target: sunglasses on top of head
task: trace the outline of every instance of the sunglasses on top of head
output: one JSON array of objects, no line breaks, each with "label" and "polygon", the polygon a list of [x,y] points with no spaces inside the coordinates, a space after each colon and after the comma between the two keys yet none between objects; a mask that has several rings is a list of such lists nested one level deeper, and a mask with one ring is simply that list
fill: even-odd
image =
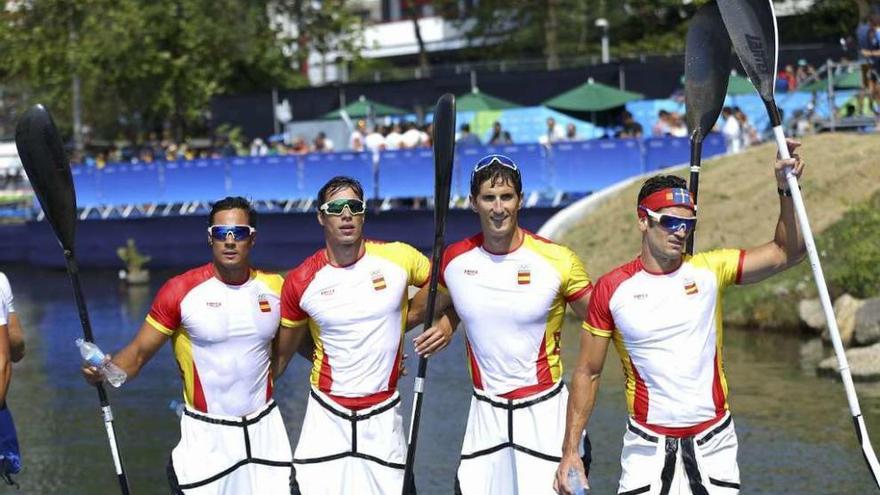
[{"label": "sunglasses on top of head", "polygon": [[351,215],[363,215],[365,212],[365,203],[359,199],[349,198],[351,199],[337,199],[328,201],[319,206],[319,211],[328,215],[341,216],[346,208],[348,208]]},{"label": "sunglasses on top of head", "polygon": [[661,214],[642,206],[640,208],[647,213],[648,217],[652,219],[665,229],[671,232],[676,232],[683,228],[686,234],[693,230],[697,221],[696,217],[683,217],[667,214]]},{"label": "sunglasses on top of head", "polygon": [[480,171],[496,163],[517,173],[519,173],[518,167],[512,159],[504,155],[498,154],[490,154],[479,160],[472,171],[472,177]]},{"label": "sunglasses on top of head", "polygon": [[256,231],[254,228],[249,225],[213,225],[208,228],[208,231],[211,237],[219,241],[226,241],[230,235],[232,236],[234,241],[242,241],[251,238]]}]

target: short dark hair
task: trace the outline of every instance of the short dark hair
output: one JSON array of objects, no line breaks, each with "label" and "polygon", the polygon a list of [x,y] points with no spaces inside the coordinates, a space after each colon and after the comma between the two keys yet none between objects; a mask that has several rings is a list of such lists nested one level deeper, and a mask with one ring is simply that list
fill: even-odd
[{"label": "short dark hair", "polygon": [[214,217],[216,213],[227,210],[238,209],[244,210],[248,216],[248,224],[252,227],[256,228],[257,218],[257,213],[251,204],[246,198],[239,196],[228,196],[214,203],[213,204],[209,215],[208,222],[209,226],[214,224]]},{"label": "short dark hair", "polygon": [[491,185],[502,184],[511,184],[518,196],[522,197],[522,180],[519,172],[498,163],[494,163],[472,174],[470,189],[471,196],[475,198],[479,195],[480,187],[484,181],[489,180]]},{"label": "short dark hair", "polygon": [[362,202],[364,199],[364,194],[362,185],[358,180],[347,176],[336,176],[332,178],[319,190],[317,198],[319,206],[326,201],[327,196],[331,195],[336,192],[343,189],[348,188],[352,189]]},{"label": "short dark hair", "polygon": [[464,132],[470,132],[470,125],[467,123],[465,123],[460,126],[460,130]]},{"label": "short dark hair", "polygon": [[639,192],[637,205],[641,203],[647,196],[661,190],[669,188],[682,188],[687,189],[687,183],[683,178],[672,175],[657,175],[646,180],[643,184]]}]

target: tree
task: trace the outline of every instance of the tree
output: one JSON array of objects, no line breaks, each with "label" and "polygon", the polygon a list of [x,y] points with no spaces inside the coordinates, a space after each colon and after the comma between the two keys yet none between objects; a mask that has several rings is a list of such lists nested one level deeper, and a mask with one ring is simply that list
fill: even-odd
[{"label": "tree", "polygon": [[207,104],[212,96],[227,92],[249,91],[297,84],[290,57],[284,54],[282,44],[270,24],[265,1],[243,2],[227,0],[42,0],[18,4],[17,10],[5,11],[0,18],[0,80],[5,87],[17,88],[26,96],[22,103],[44,102],[52,110],[64,131],[70,131],[71,103],[70,88],[74,73],[80,78],[84,120],[97,136],[113,139],[123,130],[131,139],[149,130],[171,129],[179,140],[191,132],[205,132]]}]

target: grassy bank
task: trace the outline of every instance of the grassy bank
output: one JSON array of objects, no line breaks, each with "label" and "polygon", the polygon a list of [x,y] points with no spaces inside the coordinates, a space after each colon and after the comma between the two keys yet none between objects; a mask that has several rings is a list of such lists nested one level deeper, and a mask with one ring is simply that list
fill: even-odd
[{"label": "grassy bank", "polygon": [[[751,247],[771,240],[778,216],[778,200],[772,171],[776,148],[767,144],[735,156],[725,157],[705,163],[700,178],[700,220],[697,232],[697,249],[703,250],[721,247]],[[853,220],[862,217],[870,208],[860,210],[880,189],[880,140],[876,135],[825,134],[806,138],[800,152],[806,162],[807,168],[802,183],[802,190],[814,233],[821,233],[841,220],[848,211],[853,210]],[[640,236],[636,226],[635,202],[640,184],[633,184],[607,200],[575,225],[561,240],[580,255],[593,279],[636,256],[640,246]],[[770,306],[766,299],[784,300],[786,308],[792,304],[778,295],[793,294],[794,289],[810,291],[809,267],[805,264],[793,271],[774,278],[754,288],[736,288],[728,291],[727,319],[732,322],[754,324],[756,320],[774,322],[763,326],[788,326],[794,322],[784,319],[777,306]],[[864,257],[859,252],[867,247],[841,249],[841,245],[860,235],[861,223],[850,219],[851,228],[841,227],[842,232],[835,237],[833,250],[824,243],[826,270],[829,280],[857,280],[855,275],[838,279],[840,273],[857,271],[852,259]],[[687,167],[675,170],[676,175],[687,177]],[[834,281],[835,291],[851,289]],[[875,234],[872,239],[874,244],[880,243],[880,238]]]}]

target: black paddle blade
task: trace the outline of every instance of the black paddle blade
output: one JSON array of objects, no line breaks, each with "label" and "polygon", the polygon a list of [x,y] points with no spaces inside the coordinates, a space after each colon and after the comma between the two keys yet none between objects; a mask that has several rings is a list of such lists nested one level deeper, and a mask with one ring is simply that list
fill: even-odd
[{"label": "black paddle blade", "polygon": [[778,45],[776,20],[771,0],[718,0],[718,6],[734,48],[749,78],[766,104],[773,100],[777,65],[777,53]]},{"label": "black paddle blade", "polygon": [[685,65],[685,90],[686,118],[692,141],[701,142],[714,126],[719,116],[726,93],[730,74],[731,60],[731,43],[716,3],[710,3],[702,6],[690,22],[686,40]]},{"label": "black paddle blade", "polygon": [[[434,114],[433,131],[433,147],[435,163],[435,224],[445,229],[445,219],[449,204],[451,187],[451,178],[453,165],[455,142],[455,97],[448,93],[441,96],[437,103]],[[443,229],[437,233],[442,239]]]},{"label": "black paddle blade", "polygon": [[72,252],[74,244],[76,212],[76,199],[69,162],[64,151],[61,139],[52,117],[45,107],[39,104],[30,108],[20,119],[16,127],[15,140],[19,155],[29,180],[46,216],[63,249]]}]

